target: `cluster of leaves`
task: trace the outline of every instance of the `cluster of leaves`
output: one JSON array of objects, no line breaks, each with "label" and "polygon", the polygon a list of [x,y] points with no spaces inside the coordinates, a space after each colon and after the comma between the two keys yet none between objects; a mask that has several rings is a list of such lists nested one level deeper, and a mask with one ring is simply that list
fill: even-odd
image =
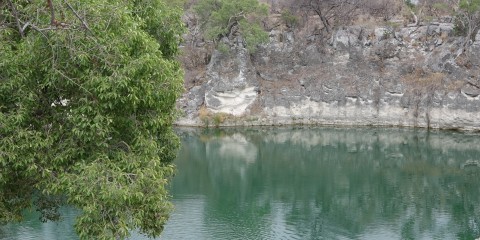
[{"label": "cluster of leaves", "polygon": [[175,59],[184,29],[180,9],[167,4],[163,0],[51,1],[8,1],[0,3],[0,129],[0,222],[21,220],[21,211],[35,203],[44,220],[56,220],[58,216],[55,212],[59,204],[68,203],[80,208],[82,212],[76,223],[76,229],[82,239],[121,239],[127,237],[133,228],[150,236],[160,235],[171,208],[166,187],[175,169],[171,162],[175,157],[179,142],[171,127],[175,114],[175,102],[182,89],[183,73],[179,63]]},{"label": "cluster of leaves", "polygon": [[265,43],[268,39],[268,35],[262,27],[262,20],[266,18],[268,13],[268,8],[266,4],[261,4],[256,0],[244,0],[240,1],[234,0],[200,0],[194,7],[195,10],[201,22],[201,26],[204,31],[205,38],[217,42],[225,37],[230,37],[236,34],[240,34],[244,39],[246,46],[249,51],[254,51],[258,44]]}]

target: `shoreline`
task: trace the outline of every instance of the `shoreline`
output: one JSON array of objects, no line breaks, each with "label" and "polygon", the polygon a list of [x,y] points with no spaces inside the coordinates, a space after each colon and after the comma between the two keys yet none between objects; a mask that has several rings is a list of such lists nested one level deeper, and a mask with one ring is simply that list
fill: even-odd
[{"label": "shoreline", "polygon": [[187,122],[184,118],[176,121],[173,125],[173,127],[178,128],[195,128],[204,129],[227,128],[232,128],[263,127],[311,127],[320,127],[343,128],[393,128],[416,129],[428,131],[447,131],[465,133],[480,133],[480,127],[477,128],[460,126],[456,127],[438,127],[417,125],[373,124],[367,124],[339,122],[311,122],[307,123],[303,122],[278,122],[272,123],[256,122],[254,123],[246,121],[242,123],[236,122],[233,123],[229,122],[222,123],[217,125],[209,124],[207,125],[198,120],[199,121],[192,122],[195,120],[191,119]]}]

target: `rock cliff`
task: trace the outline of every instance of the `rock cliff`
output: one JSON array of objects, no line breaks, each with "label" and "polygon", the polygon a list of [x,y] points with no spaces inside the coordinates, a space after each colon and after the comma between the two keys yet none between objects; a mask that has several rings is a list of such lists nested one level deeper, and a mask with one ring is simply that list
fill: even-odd
[{"label": "rock cliff", "polygon": [[[240,35],[222,40],[223,48],[212,52],[206,65],[195,70],[187,70],[186,91],[178,103],[184,114],[177,121],[178,125],[196,126],[217,125],[233,126],[240,125],[324,124],[347,125],[400,126],[468,130],[480,130],[480,33],[467,47],[463,48],[464,39],[454,36],[454,25],[449,22],[433,22],[418,26],[396,27],[379,27],[351,26],[336,30],[328,40],[321,42],[316,35],[303,34],[284,26],[273,27],[270,31],[270,42],[259,47],[255,53],[247,53]],[[205,46],[192,47],[195,53],[204,53]]]}]

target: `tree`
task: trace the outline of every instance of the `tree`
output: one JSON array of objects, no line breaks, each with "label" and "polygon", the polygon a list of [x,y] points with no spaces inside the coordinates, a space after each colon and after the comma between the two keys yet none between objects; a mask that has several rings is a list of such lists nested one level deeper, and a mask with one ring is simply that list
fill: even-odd
[{"label": "tree", "polygon": [[456,30],[464,34],[465,37],[464,48],[472,41],[473,42],[477,34],[480,29],[480,0],[460,0],[456,20]]},{"label": "tree", "polygon": [[21,210],[34,206],[42,215],[42,220],[56,220],[59,216],[56,210],[63,204],[71,204],[82,210],[75,227],[81,239],[121,239],[127,237],[133,228],[149,236],[158,236],[161,232],[171,209],[166,187],[174,171],[173,162],[179,142],[171,127],[175,114],[175,102],[182,89],[183,71],[175,58],[184,28],[181,19],[181,11],[159,0],[138,0],[44,1],[6,0],[0,4],[0,223],[21,220]]},{"label": "tree", "polygon": [[194,8],[201,22],[201,27],[204,31],[205,38],[218,43],[218,41],[225,37],[230,37],[234,35],[239,34],[243,36],[246,46],[249,51],[254,51],[257,45],[266,42],[268,39],[268,35],[264,30],[261,24],[262,20],[266,18],[268,13],[268,8],[266,4],[261,4],[256,0],[244,0],[240,1],[234,0],[199,0]]},{"label": "tree", "polygon": [[347,24],[351,22],[355,17],[362,1],[356,0],[301,0],[297,3],[301,10],[302,9],[307,12],[313,12],[319,17],[321,21],[324,29],[329,35],[335,27],[342,24]]},{"label": "tree", "polygon": [[369,1],[365,1],[365,5],[363,7],[366,12],[372,16],[377,17],[381,17],[383,21],[388,21],[394,17],[399,11],[400,10],[398,4],[399,1],[395,0],[367,0]]}]

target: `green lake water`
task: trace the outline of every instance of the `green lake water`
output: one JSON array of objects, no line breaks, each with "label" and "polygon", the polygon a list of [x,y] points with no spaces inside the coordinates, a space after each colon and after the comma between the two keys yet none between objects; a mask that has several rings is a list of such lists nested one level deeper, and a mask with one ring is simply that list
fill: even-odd
[{"label": "green lake water", "polygon": [[[173,180],[171,192],[175,209],[160,239],[379,239],[474,239],[480,237],[480,135],[452,132],[429,132],[425,130],[403,129],[291,127],[286,128],[212,129],[178,129],[183,145],[176,161],[178,172]],[[57,223],[40,224],[35,213],[26,212],[26,220],[20,224],[11,224],[0,227],[0,239],[77,239],[72,227],[77,210],[66,207],[61,210],[65,219]],[[134,233],[131,239],[147,239]]]}]

